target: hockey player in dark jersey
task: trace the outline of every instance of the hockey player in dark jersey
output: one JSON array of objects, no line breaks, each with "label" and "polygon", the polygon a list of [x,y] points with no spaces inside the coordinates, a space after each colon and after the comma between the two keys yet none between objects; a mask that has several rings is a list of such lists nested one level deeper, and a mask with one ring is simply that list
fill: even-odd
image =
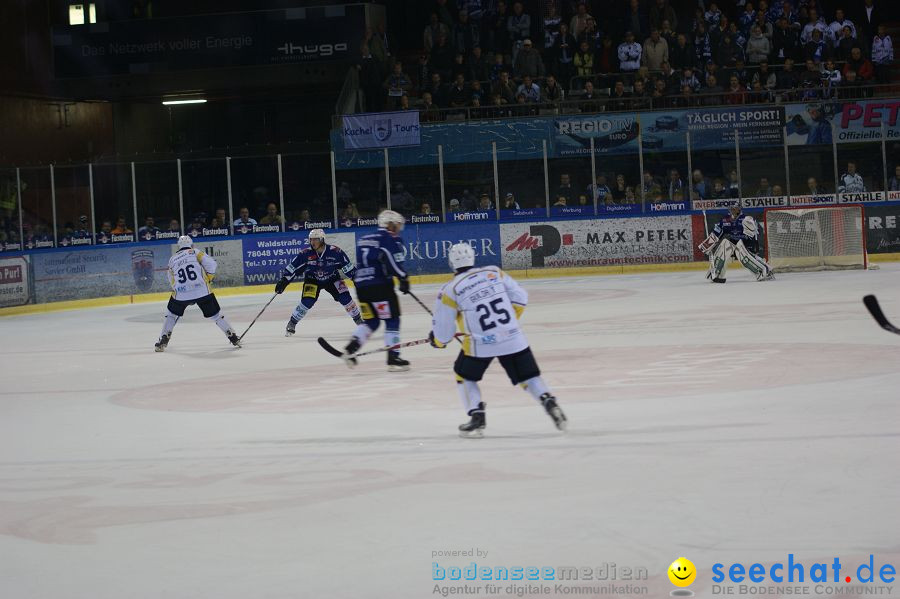
[{"label": "hockey player in dark jersey", "polygon": [[339,302],[358,325],[363,323],[359,310],[342,278],[352,278],[355,268],[344,251],[333,245],[325,245],[325,232],[321,229],[314,229],[309,234],[310,247],[302,250],[297,254],[284,270],[281,278],[275,286],[275,294],[283,293],[292,278],[303,276],[302,297],[286,326],[286,337],[295,334],[297,323],[303,318],[316,302],[320,293],[323,289]]},{"label": "hockey player in dark jersey", "polygon": [[[389,347],[400,344],[400,305],[394,288],[393,277],[399,278],[399,290],[405,294],[409,292],[409,280],[403,264],[405,251],[400,233],[405,223],[404,217],[395,211],[385,210],[378,215],[378,229],[373,233],[357,238],[356,259],[357,268],[354,278],[357,296],[364,323],[358,326],[352,338],[346,346],[342,357],[350,368],[356,365],[354,355],[378,328],[382,319],[385,324],[384,346]],[[388,370],[392,372],[409,370],[409,362],[401,358],[398,350],[388,350],[387,355]]]},{"label": "hockey player in dark jersey", "polygon": [[726,216],[714,227],[713,231],[699,247],[701,251],[709,256],[710,264],[707,277],[715,283],[726,283],[725,273],[729,260],[737,260],[746,268],[756,275],[757,281],[769,280],[773,278],[771,267],[758,255],[759,234],[758,225],[753,217],[743,213],[739,204],[729,208],[730,214]]}]

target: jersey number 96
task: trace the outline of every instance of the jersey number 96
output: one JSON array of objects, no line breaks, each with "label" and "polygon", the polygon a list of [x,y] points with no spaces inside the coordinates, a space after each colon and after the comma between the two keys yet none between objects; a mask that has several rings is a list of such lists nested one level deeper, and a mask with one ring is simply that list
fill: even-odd
[{"label": "jersey number 96", "polygon": [[178,283],[184,283],[188,280],[194,281],[198,279],[198,275],[195,270],[194,265],[187,265],[185,268],[179,269],[177,275],[178,279]]},{"label": "jersey number 96", "polygon": [[[495,328],[499,324],[504,325],[509,323],[512,318],[509,312],[501,306],[504,298],[497,298],[489,303],[476,305],[476,311],[479,315],[479,322],[483,332]],[[492,314],[498,316],[497,320],[492,319]]]}]

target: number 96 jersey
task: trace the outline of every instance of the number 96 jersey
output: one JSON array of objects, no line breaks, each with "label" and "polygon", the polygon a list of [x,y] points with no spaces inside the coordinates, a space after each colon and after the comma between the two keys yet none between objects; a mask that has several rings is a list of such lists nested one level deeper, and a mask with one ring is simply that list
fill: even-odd
[{"label": "number 96 jersey", "polygon": [[217,266],[216,261],[203,252],[190,248],[182,248],[169,259],[169,278],[176,300],[194,300],[208,295],[212,292],[207,281],[215,274]]},{"label": "number 96 jersey", "polygon": [[442,343],[449,343],[457,328],[466,335],[463,339],[463,351],[466,355],[478,357],[494,357],[517,353],[528,347],[528,342],[519,326],[518,319],[527,303],[527,293],[511,277],[495,266],[486,266],[467,270],[458,274],[442,288],[437,300],[433,325],[435,338]]}]

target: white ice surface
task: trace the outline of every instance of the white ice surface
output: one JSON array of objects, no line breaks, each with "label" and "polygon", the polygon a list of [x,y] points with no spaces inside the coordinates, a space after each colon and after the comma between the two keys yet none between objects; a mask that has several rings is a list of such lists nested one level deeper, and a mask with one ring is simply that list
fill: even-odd
[{"label": "white ice surface", "polygon": [[[409,348],[412,372],[388,374],[381,358],[365,358],[354,372],[316,346],[317,335],[343,344],[353,327],[343,310],[325,294],[291,338],[283,338],[284,324],[299,294],[296,284],[273,304],[236,351],[194,307],[178,325],[166,354],[153,353],[164,305],[147,304],[2,318],[0,414],[0,595],[4,598],[283,598],[432,597],[432,564],[502,566],[599,566],[607,562],[648,569],[650,596],[668,596],[667,566],[679,555],[692,559],[701,572],[693,588],[698,596],[711,596],[710,568],[713,563],[781,561],[791,552],[803,559],[876,557],[900,565],[900,400],[900,338],[878,329],[859,299],[876,292],[889,316],[900,322],[900,266],[884,266],[878,271],[781,275],[776,282],[757,284],[735,267],[726,286],[706,284],[700,272],[522,281],[532,298],[522,322],[544,374],[570,419],[570,431],[560,434],[530,396],[510,384],[497,363],[481,384],[488,407],[488,428],[484,440],[459,439],[455,427],[464,420],[451,370],[455,349]],[[221,297],[227,317],[242,331],[269,296]],[[427,335],[430,318],[405,297],[402,333],[405,340]],[[474,548],[488,553],[487,558],[432,558],[432,551]],[[418,286],[415,291],[431,305],[437,286]]]}]

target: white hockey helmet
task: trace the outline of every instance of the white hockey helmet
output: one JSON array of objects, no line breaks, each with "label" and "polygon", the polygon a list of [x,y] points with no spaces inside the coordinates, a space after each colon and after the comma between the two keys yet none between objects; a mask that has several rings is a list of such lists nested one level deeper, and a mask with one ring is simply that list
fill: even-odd
[{"label": "white hockey helmet", "polygon": [[396,224],[398,227],[398,231],[403,229],[405,221],[404,217],[398,212],[391,210],[385,210],[378,214],[377,222],[379,228],[387,228],[391,224]]},{"label": "white hockey helmet", "polygon": [[320,229],[314,229],[310,231],[308,236],[309,240],[318,239],[325,243],[326,237],[324,230],[319,228]]},{"label": "white hockey helmet", "polygon": [[178,238],[177,244],[180,250],[181,249],[192,247],[193,243],[193,239],[187,235],[183,235]]},{"label": "white hockey helmet", "polygon": [[475,252],[471,245],[463,242],[452,245],[447,255],[450,267],[455,271],[462,268],[471,267],[475,265]]}]

